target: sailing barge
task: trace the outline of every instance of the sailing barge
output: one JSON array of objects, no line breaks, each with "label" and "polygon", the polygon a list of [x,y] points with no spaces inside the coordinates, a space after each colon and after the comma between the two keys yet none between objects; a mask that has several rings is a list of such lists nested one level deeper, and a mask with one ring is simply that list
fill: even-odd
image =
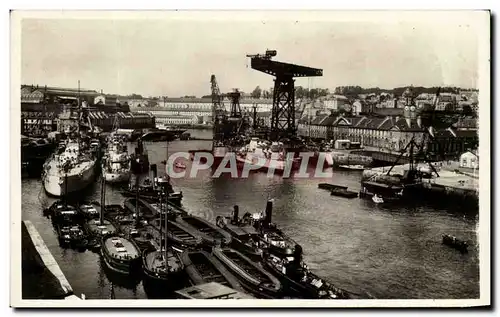
[{"label": "sailing barge", "polygon": [[105,263],[110,270],[127,275],[132,275],[140,271],[141,265],[141,255],[138,246],[131,240],[121,236],[115,235],[110,235],[103,238],[101,245],[101,253]]}]

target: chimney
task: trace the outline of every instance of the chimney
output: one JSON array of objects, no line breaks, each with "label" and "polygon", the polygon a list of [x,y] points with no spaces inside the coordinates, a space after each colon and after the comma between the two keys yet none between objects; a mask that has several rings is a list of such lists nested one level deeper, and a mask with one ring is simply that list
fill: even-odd
[{"label": "chimney", "polygon": [[232,220],[234,224],[238,223],[239,207],[238,205],[235,205],[233,210],[232,219]]}]

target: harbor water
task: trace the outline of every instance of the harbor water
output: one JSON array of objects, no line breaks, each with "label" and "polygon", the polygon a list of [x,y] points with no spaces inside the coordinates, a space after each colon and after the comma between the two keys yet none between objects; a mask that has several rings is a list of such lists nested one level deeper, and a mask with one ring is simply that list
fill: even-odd
[{"label": "harbor water", "polygon": [[[219,215],[228,215],[235,204],[240,206],[240,214],[264,211],[267,198],[274,198],[273,221],[303,247],[305,260],[311,270],[338,286],[354,292],[366,292],[377,298],[420,299],[458,299],[479,297],[479,266],[476,230],[479,222],[477,211],[433,206],[421,203],[408,205],[376,205],[371,200],[353,199],[332,196],[326,191],[318,189],[318,183],[329,182],[346,186],[357,191],[360,187],[361,171],[333,171],[333,179],[284,179],[278,176],[269,177],[264,173],[252,173],[248,179],[233,179],[227,175],[212,179],[208,171],[200,171],[197,178],[171,179],[174,189],[184,192],[183,205],[188,211],[212,221]],[[77,295],[84,293],[87,299],[144,299],[148,298],[141,281],[134,282],[121,280],[106,270],[98,254],[88,251],[65,250],[59,247],[57,237],[49,219],[44,217],[42,210],[56,200],[45,195],[40,179],[22,179],[22,219],[32,221],[60,266]],[[165,172],[160,162],[166,158],[167,152],[166,143],[144,143],[151,163],[157,163],[160,176]],[[211,141],[172,141],[168,147],[168,153],[198,149],[210,149]],[[450,234],[470,242],[469,253],[463,254],[441,243],[441,234]],[[118,204],[123,202],[124,198],[115,187],[107,185],[106,204]],[[90,201],[100,199],[100,189],[97,181],[85,193]],[[195,130],[190,132],[193,137],[210,138],[209,131]]]}]

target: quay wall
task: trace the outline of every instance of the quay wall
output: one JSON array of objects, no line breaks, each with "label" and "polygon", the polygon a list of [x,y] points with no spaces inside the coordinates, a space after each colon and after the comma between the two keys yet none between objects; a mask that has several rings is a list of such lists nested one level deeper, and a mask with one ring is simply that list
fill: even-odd
[{"label": "quay wall", "polygon": [[34,226],[30,221],[22,221],[22,299],[81,299],[73,294],[73,290],[50,251]]}]

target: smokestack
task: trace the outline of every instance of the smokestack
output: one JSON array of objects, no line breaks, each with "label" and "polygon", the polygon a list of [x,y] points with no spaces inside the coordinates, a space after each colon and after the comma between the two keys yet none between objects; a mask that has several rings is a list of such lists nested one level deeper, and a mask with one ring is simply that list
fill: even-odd
[{"label": "smokestack", "polygon": [[157,165],[155,164],[151,164],[150,167],[150,171],[152,172],[153,188],[155,188],[156,181],[157,177]]},{"label": "smokestack", "polygon": [[235,222],[235,225],[238,221],[239,210],[239,206],[237,205],[235,205],[233,210],[233,214],[232,217],[233,215],[232,219],[234,224]]},{"label": "smokestack", "polygon": [[302,257],[303,252],[302,247],[298,244],[297,244],[294,249],[294,262],[297,262],[295,263],[300,264]]},{"label": "smokestack", "polygon": [[265,222],[266,224],[270,224],[272,220],[272,216],[273,202],[272,200],[268,200],[266,205],[265,214]]}]

